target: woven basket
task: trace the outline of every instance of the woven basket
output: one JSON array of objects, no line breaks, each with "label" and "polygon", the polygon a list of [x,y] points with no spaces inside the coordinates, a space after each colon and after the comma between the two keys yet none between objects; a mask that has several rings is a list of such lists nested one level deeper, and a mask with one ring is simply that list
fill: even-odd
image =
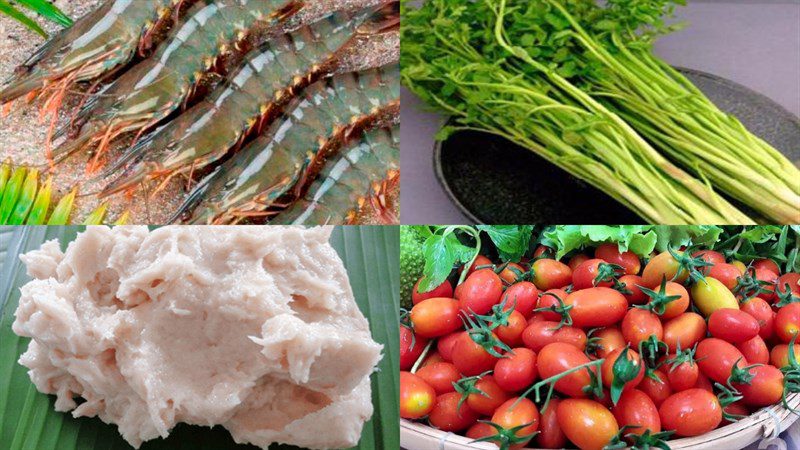
[{"label": "woven basket", "polygon": [[[774,436],[786,429],[799,418],[778,404],[755,412],[746,418],[697,437],[676,439],[668,442],[672,450],[690,449],[695,450],[734,450],[743,448],[758,440]],[[471,439],[451,433],[446,433],[420,423],[401,420],[400,433],[401,447],[410,450],[474,450],[479,449],[496,450],[498,446],[488,443],[471,443]],[[791,394],[788,399],[788,404],[793,408],[800,406],[800,394]]]}]

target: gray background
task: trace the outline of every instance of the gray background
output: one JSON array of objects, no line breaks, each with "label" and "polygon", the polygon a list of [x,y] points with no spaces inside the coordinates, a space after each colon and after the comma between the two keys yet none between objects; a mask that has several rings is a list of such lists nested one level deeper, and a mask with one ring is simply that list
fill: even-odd
[{"label": "gray background", "polygon": [[[657,52],[671,64],[709,72],[740,83],[775,100],[796,115],[800,115],[800,0],[772,1],[689,0],[689,5],[679,9],[678,18],[689,23],[683,30],[662,38],[657,45]],[[433,137],[442,121],[441,117],[423,110],[421,102],[412,94],[403,89],[401,120],[401,162],[402,166],[401,187],[401,221],[407,224],[440,223],[469,223],[450,201],[435,178],[432,163]]]}]

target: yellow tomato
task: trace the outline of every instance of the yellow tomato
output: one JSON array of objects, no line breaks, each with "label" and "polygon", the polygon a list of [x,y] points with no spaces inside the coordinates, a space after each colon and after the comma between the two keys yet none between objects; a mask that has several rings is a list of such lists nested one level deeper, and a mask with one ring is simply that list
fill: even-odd
[{"label": "yellow tomato", "polygon": [[739,304],[732,292],[721,282],[714,278],[706,277],[704,281],[696,282],[691,289],[692,300],[696,306],[705,317],[709,316],[715,311],[722,308],[730,308],[739,309]]},{"label": "yellow tomato", "polygon": [[739,269],[741,273],[745,273],[746,271],[746,265],[742,262],[738,260],[735,260],[730,263]]}]

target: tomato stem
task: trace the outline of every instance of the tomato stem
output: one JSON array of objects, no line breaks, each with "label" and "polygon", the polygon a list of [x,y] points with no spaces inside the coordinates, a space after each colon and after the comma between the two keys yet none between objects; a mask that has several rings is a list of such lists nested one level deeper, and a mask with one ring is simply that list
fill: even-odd
[{"label": "tomato stem", "polygon": [[423,350],[423,351],[415,362],[411,369],[410,373],[415,373],[418,369],[421,364],[427,356],[427,355],[431,348],[434,341],[435,340],[430,340],[426,345],[426,346]]},{"label": "tomato stem", "polygon": [[554,383],[572,373],[585,369],[591,373],[590,367],[601,365],[606,359],[598,359],[572,368],[560,373],[539,381],[533,385],[527,390],[521,394],[511,407],[513,409],[519,402],[523,398],[527,397],[531,392],[535,393],[534,401],[538,404],[541,400],[541,396],[539,392],[540,388],[546,385],[549,385],[549,389],[544,403],[540,411],[543,413],[546,409],[548,405],[554,389]]}]

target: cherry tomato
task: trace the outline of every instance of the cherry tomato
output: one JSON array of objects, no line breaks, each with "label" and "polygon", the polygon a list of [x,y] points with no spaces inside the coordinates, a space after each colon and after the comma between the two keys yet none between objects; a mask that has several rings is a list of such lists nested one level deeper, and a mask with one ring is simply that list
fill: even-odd
[{"label": "cherry tomato", "polygon": [[[631,349],[627,349],[626,359],[631,362],[631,370],[634,374],[634,378],[624,384],[622,390],[626,391],[637,387],[642,380],[645,374],[645,367],[639,354],[635,351]],[[614,366],[616,361],[621,355],[625,348],[621,348],[611,352],[601,365],[602,382],[604,386],[610,388],[615,380]]]},{"label": "cherry tomato", "polygon": [[539,291],[533,283],[526,281],[521,281],[514,284],[507,288],[502,298],[505,303],[504,309],[514,308],[517,312],[521,313],[524,317],[528,318],[536,307],[539,294]]},{"label": "cherry tomato", "polygon": [[776,335],[783,343],[789,343],[794,336],[800,331],[800,303],[792,303],[778,309],[778,310],[775,316],[774,325]]},{"label": "cherry tomato", "polygon": [[690,389],[673,394],[665,400],[658,409],[663,429],[675,430],[677,436],[686,437],[701,435],[715,429],[720,423],[722,419],[722,408],[717,398],[714,394],[702,389]]},{"label": "cherry tomato", "polygon": [[641,269],[641,262],[638,256],[634,253],[630,251],[620,252],[617,244],[608,243],[599,245],[595,251],[595,257],[603,260],[609,263],[621,266],[624,270],[624,273],[630,275],[637,275]]},{"label": "cherry tomato", "polygon": [[725,384],[731,373],[732,368],[736,365],[740,368],[747,366],[748,362],[737,348],[728,342],[715,338],[706,338],[698,343],[695,355],[701,372],[712,380],[718,383]]},{"label": "cherry tomato", "polygon": [[705,390],[712,393],[714,392],[714,387],[710,379],[701,373],[698,376],[697,382],[694,387],[696,388]]},{"label": "cherry tomato", "polygon": [[648,297],[639,287],[643,284],[642,278],[638,275],[624,275],[619,278],[619,282],[625,285],[625,289],[631,293],[623,293],[629,304],[633,305],[636,304],[643,304],[647,302]]},{"label": "cherry tomato", "polygon": [[[559,342],[555,342],[545,346],[537,355],[537,363],[540,376],[545,379],[581,365],[590,362],[589,358],[575,346]],[[590,384],[591,378],[587,370],[578,370],[567,375],[555,382],[554,389],[568,396],[579,398],[587,396],[583,389]],[[592,366],[588,369],[596,373],[596,366]]]},{"label": "cherry tomato", "polygon": [[[473,263],[469,268],[467,276],[471,275],[479,267],[488,266],[492,266],[492,261],[484,255],[478,255]],[[461,270],[463,271],[463,265]]]},{"label": "cherry tomato", "polygon": [[759,270],[764,270],[769,271],[775,274],[780,274],[781,272],[779,267],[777,263],[770,259],[758,259],[753,261],[751,265],[754,269]]},{"label": "cherry tomato", "polygon": [[467,333],[464,331],[459,331],[442,337],[437,340],[437,351],[445,361],[450,362],[453,360],[452,355],[453,349],[456,342],[461,335]]},{"label": "cherry tomato", "polygon": [[730,290],[734,289],[737,283],[738,279],[742,274],[738,267],[732,264],[724,263],[717,263],[708,270],[707,276],[718,280],[726,287]]},{"label": "cherry tomato", "polygon": [[453,296],[453,288],[450,282],[446,280],[438,286],[427,292],[422,293],[417,290],[424,277],[416,282],[412,290],[412,300],[414,305],[415,305],[426,299],[439,297],[452,298]]},{"label": "cherry tomato", "polygon": [[414,336],[414,332],[409,328],[405,326],[400,326],[399,329],[400,351],[400,370],[410,370],[423,351],[428,342],[428,339],[418,336]]},{"label": "cherry tomato", "polygon": [[581,450],[602,450],[619,431],[619,427],[614,416],[605,406],[598,402],[586,399],[565,399],[560,402],[557,409],[557,418],[559,426],[569,440]]},{"label": "cherry tomato", "polygon": [[[781,368],[789,366],[789,346],[786,344],[776,344],[772,349],[770,353],[770,364],[776,367]],[[796,351],[797,347],[795,347],[795,351],[793,353],[797,361],[800,361],[800,352]]]},{"label": "cherry tomato", "polygon": [[749,372],[753,377],[748,384],[742,384],[734,383],[733,387],[737,389],[742,395],[742,401],[748,405],[760,407],[780,403],[783,393],[784,374],[777,368],[770,365],[762,365],[749,368]]},{"label": "cherry tomato", "polygon": [[439,362],[446,362],[441,356],[437,350],[434,350],[428,354],[420,365],[420,368]]},{"label": "cherry tomato", "polygon": [[715,310],[709,317],[708,324],[708,330],[711,335],[729,342],[735,344],[747,341],[758,335],[760,328],[757,320],[749,314],[738,309],[724,308]]},{"label": "cherry tomato", "polygon": [[410,317],[416,336],[421,336],[427,338],[432,338],[446,335],[455,331],[463,326],[459,316],[459,302],[451,298],[438,297],[428,299],[414,305],[410,313]]},{"label": "cherry tomato", "polygon": [[741,273],[745,273],[747,271],[747,267],[743,262],[736,260],[734,260],[730,262],[730,263],[739,269]]},{"label": "cherry tomato", "polygon": [[536,353],[526,347],[515,348],[503,358],[500,358],[495,365],[493,374],[498,385],[504,390],[508,392],[515,392],[522,391],[531,386],[536,379],[538,374],[536,359]]},{"label": "cherry tomato", "polygon": [[[492,369],[498,359],[473,340],[469,333],[465,332],[458,337],[453,346],[452,351],[452,361],[461,374],[467,376],[475,376]],[[499,352],[499,347],[494,350]]]},{"label": "cherry tomato", "polygon": [[[688,276],[688,272],[680,267],[678,261],[668,252],[663,252],[652,258],[647,264],[642,272],[643,286],[652,289],[656,288],[660,285],[662,280],[666,277],[667,281],[674,281],[678,283],[684,282]],[[676,254],[683,254],[679,250]]]},{"label": "cherry tomato", "polygon": [[541,413],[540,428],[540,432],[536,437],[537,447],[547,449],[560,449],[566,446],[566,437],[558,424],[557,415],[557,408],[561,400],[553,396],[545,409]]},{"label": "cherry tomato", "polygon": [[577,267],[582,263],[590,259],[588,255],[582,253],[578,253],[571,257],[568,263],[568,267],[574,272]]},{"label": "cherry tomato", "polygon": [[516,347],[522,345],[522,333],[527,326],[527,322],[524,316],[520,313],[516,311],[510,311],[508,316],[506,325],[500,325],[494,329],[494,332],[501,341],[510,347]]},{"label": "cherry tomato", "polygon": [[660,406],[662,402],[672,394],[672,390],[668,382],[668,376],[660,369],[654,369],[651,375],[646,375],[642,380],[637,388],[649,396],[657,407]]},{"label": "cherry tomato", "polygon": [[[518,437],[527,436],[535,433],[539,428],[540,415],[538,409],[534,403],[526,398],[520,398],[516,397],[508,400],[497,408],[492,416],[491,421],[507,430],[525,425],[530,424],[517,430],[514,434]],[[531,439],[526,439],[510,447],[512,449],[518,449],[524,447]]]},{"label": "cherry tomato", "polygon": [[569,312],[573,322],[573,326],[582,328],[610,326],[621,321],[626,313],[628,304],[624,296],[616,290],[605,287],[594,287],[572,292],[565,300],[565,304],[573,307]]},{"label": "cherry tomato", "polygon": [[550,247],[543,245],[538,245],[533,254],[533,258],[536,259],[544,257],[553,257],[554,253],[554,249]]},{"label": "cherry tomato", "polygon": [[640,342],[647,340],[650,336],[654,336],[659,340],[663,340],[664,333],[661,321],[657,315],[650,311],[638,308],[631,308],[624,317],[621,326],[622,335],[627,343],[631,344],[632,348],[638,348]]},{"label": "cherry tomato", "polygon": [[516,282],[521,276],[525,274],[526,269],[520,265],[512,262],[509,262],[504,269],[500,272],[499,277],[508,284],[512,284]]},{"label": "cherry tomato", "polygon": [[537,259],[532,265],[533,275],[533,282],[539,290],[547,290],[555,288],[561,288],[571,283],[572,279],[572,271],[567,265],[555,260],[554,259]]},{"label": "cherry tomato", "polygon": [[583,351],[586,347],[587,339],[586,333],[579,328],[568,326],[564,326],[556,330],[559,324],[559,322],[540,320],[529,324],[523,332],[522,337],[524,345],[535,352],[539,352],[543,347],[554,342],[560,342],[570,344]]},{"label": "cherry tomato", "polygon": [[[613,286],[613,280],[597,280],[601,266],[608,266],[608,264],[605,260],[594,258],[596,259],[590,259],[582,263],[573,271],[572,278],[573,287],[577,290],[590,288],[596,286],[609,287]],[[612,270],[610,275],[614,275]]]},{"label": "cherry tomato", "polygon": [[434,407],[434,403],[436,396],[434,389],[418,376],[406,371],[400,371],[400,417],[408,419],[417,419],[428,415]]},{"label": "cherry tomato", "polygon": [[795,297],[800,297],[800,273],[795,273],[791,272],[780,276],[777,280],[776,285],[776,292],[779,294],[785,294],[787,291],[787,284],[788,286],[788,290],[792,292]]},{"label": "cherry tomato", "polygon": [[491,308],[500,301],[503,291],[503,284],[499,276],[491,269],[479,269],[467,277],[460,287],[458,295],[459,304],[462,311],[469,314],[475,314],[484,315],[490,312]]},{"label": "cherry tomato", "polygon": [[758,297],[770,302],[774,301],[775,297],[775,286],[778,280],[778,273],[761,268],[755,268],[755,277],[758,281],[765,282],[765,285],[761,286],[762,292],[759,292]]},{"label": "cherry tomato", "polygon": [[741,305],[741,310],[755,318],[760,326],[759,335],[762,339],[767,340],[771,339],[775,330],[774,325],[775,313],[770,305],[764,300],[757,297],[756,297],[745,300]]},{"label": "cherry tomato", "polygon": [[[749,409],[742,401],[738,401],[723,407],[723,412],[731,415],[748,416],[750,413]],[[735,421],[730,421],[723,417],[722,426],[732,423],[735,423]]]},{"label": "cherry tomato", "polygon": [[417,370],[416,375],[421,378],[433,388],[437,395],[455,391],[454,387],[452,383],[460,379],[461,375],[452,363],[444,362],[436,362],[428,365]]},{"label": "cherry tomato", "polygon": [[700,257],[705,261],[714,265],[719,264],[725,263],[725,258],[723,254],[719,252],[712,250],[699,250],[693,253],[692,252],[692,257]]},{"label": "cherry tomato", "polygon": [[475,383],[474,387],[483,393],[473,393],[469,394],[466,401],[469,405],[471,409],[480,414],[485,415],[490,415],[502,404],[510,397],[510,394],[503,390],[498,384],[493,375],[485,375]]},{"label": "cherry tomato", "polygon": [[[564,289],[551,289],[542,293],[537,306],[539,309],[543,308],[556,307],[565,302],[568,294]],[[540,311],[539,313],[545,320],[556,321],[561,321],[561,315],[553,311]]]},{"label": "cherry tomato", "polygon": [[768,364],[770,355],[769,350],[765,342],[760,336],[756,335],[751,339],[741,343],[737,344],[737,348],[741,351],[746,360],[751,364]]},{"label": "cherry tomato", "polygon": [[595,352],[598,358],[605,358],[612,352],[618,349],[625,347],[626,343],[622,333],[619,328],[611,327],[603,328],[593,334],[593,338],[597,338],[594,342]]},{"label": "cherry tomato", "polygon": [[649,396],[640,390],[636,389],[631,389],[624,392],[617,403],[611,410],[619,426],[633,426],[627,430],[625,434],[632,433],[640,435],[649,429],[652,435],[661,431],[661,422],[658,409]]},{"label": "cherry tomato", "polygon": [[707,277],[705,279],[697,282],[692,286],[691,290],[692,298],[696,307],[705,317],[709,317],[713,312],[719,309],[726,308],[739,309],[739,304],[732,292],[721,282],[715,278]]},{"label": "cherry tomato", "polygon": [[706,322],[700,315],[692,312],[686,312],[664,323],[663,328],[663,340],[667,345],[671,353],[676,352],[679,341],[682,349],[692,348],[695,344],[705,337],[706,333]]},{"label": "cherry tomato", "polygon": [[460,407],[458,405],[461,397],[460,393],[452,392],[437,396],[433,409],[430,413],[428,418],[431,425],[441,430],[452,432],[464,430],[468,428],[476,422],[479,416],[477,412],[473,411],[467,403],[463,402]]},{"label": "cherry tomato", "polygon": [[696,386],[699,375],[699,366],[694,362],[685,361],[675,365],[670,365],[666,367],[667,377],[670,387],[673,392],[678,392],[693,388]]},{"label": "cherry tomato", "polygon": [[[666,304],[664,311],[661,315],[662,320],[669,320],[685,312],[689,306],[689,294],[686,290],[683,285],[673,282],[666,282],[664,291],[667,296],[680,296]],[[656,291],[660,293],[660,284]]]},{"label": "cherry tomato", "polygon": [[468,428],[465,434],[466,437],[475,440],[486,437],[493,436],[497,435],[497,430],[493,427],[487,423],[483,422],[477,422]]}]

